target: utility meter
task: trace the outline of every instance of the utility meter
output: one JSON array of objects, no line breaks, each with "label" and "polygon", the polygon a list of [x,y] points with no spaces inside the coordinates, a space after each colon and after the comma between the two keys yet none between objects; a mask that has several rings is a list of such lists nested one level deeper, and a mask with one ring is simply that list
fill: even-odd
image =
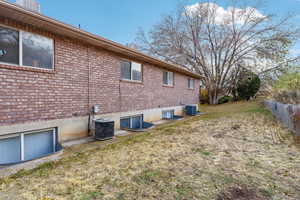
[{"label": "utility meter", "polygon": [[100,112],[100,106],[98,105],[94,105],[93,108],[93,112],[96,114]]}]

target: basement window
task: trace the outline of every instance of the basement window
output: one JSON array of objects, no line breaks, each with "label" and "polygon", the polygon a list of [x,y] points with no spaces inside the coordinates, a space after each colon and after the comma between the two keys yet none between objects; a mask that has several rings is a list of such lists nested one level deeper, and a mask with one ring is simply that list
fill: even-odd
[{"label": "basement window", "polygon": [[173,72],[165,71],[163,73],[163,84],[169,86],[173,86],[174,84],[174,74]]},{"label": "basement window", "polygon": [[120,123],[121,129],[142,129],[143,127],[143,115],[136,115],[138,116],[133,116],[121,118]]},{"label": "basement window", "polygon": [[35,34],[23,31],[21,31],[11,28],[0,26],[0,62],[5,64],[9,64],[30,67],[46,69],[53,69],[54,63],[54,43],[53,39],[52,39]]},{"label": "basement window", "polygon": [[57,138],[56,129],[55,128],[51,129],[43,130],[40,131],[28,132],[17,134],[6,136],[0,136],[0,165],[5,165],[18,163],[28,161],[46,156],[56,152],[57,150]]},{"label": "basement window", "polygon": [[126,80],[138,81],[142,81],[142,65],[139,63],[128,61],[121,61],[121,79]]},{"label": "basement window", "polygon": [[175,111],[173,110],[164,110],[166,111],[162,111],[162,119],[173,119],[174,117],[174,115]]},{"label": "basement window", "polygon": [[188,78],[188,88],[190,89],[194,89],[195,85],[194,79],[190,78]]}]

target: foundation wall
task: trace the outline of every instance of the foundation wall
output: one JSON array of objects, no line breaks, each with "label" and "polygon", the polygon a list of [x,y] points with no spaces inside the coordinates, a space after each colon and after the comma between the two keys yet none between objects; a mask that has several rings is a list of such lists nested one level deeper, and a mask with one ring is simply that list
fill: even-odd
[{"label": "foundation wall", "polygon": [[[72,117],[74,118],[61,119],[45,121],[40,121],[22,124],[13,125],[5,126],[1,126],[1,130],[0,135],[7,135],[16,133],[20,133],[29,131],[47,129],[47,128],[56,127],[58,128],[58,136],[60,142],[82,138],[88,136],[88,117]],[[152,122],[160,120],[162,115],[162,110],[175,110],[175,115],[183,115],[184,110],[184,106],[176,106],[174,107],[170,107],[150,109],[137,111],[123,112],[104,114],[94,116],[94,119],[105,118],[111,119],[115,121],[115,128],[116,130],[120,129],[120,118],[123,117],[143,114],[144,118],[144,121],[148,122]]]}]

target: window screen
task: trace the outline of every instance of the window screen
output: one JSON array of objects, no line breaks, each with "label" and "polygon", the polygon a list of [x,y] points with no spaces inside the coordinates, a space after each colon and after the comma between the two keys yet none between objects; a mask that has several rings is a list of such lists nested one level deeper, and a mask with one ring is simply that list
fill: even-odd
[{"label": "window screen", "polygon": [[[17,163],[22,161],[26,161],[42,157],[55,152],[56,148],[55,147],[57,143],[54,139],[55,130],[53,128],[52,130],[42,131],[31,133],[21,133],[11,137],[7,138],[0,139],[0,164],[6,164]],[[57,138],[55,135],[55,140]],[[23,146],[20,144],[24,144]]]},{"label": "window screen", "polygon": [[138,63],[132,62],[132,79],[134,80],[141,81],[142,79],[142,65]]},{"label": "window screen", "polygon": [[15,136],[17,137],[13,137],[4,139],[0,139],[0,164],[4,164],[15,163],[21,161],[21,143],[20,136]]},{"label": "window screen", "polygon": [[174,117],[174,110],[169,110],[167,111],[162,111],[162,118],[165,119],[173,119]]},{"label": "window screen", "polygon": [[140,116],[135,116],[123,118],[121,118],[120,123],[121,130],[122,129],[139,129],[143,128],[143,115],[138,115]]},{"label": "window screen", "polygon": [[41,132],[30,134],[25,134],[24,137],[24,159],[26,160],[30,160],[32,159],[41,157],[55,152],[54,146],[53,135],[53,131],[43,131],[45,132]]},{"label": "window screen", "polygon": [[168,85],[168,72],[163,72],[163,84]]},{"label": "window screen", "polygon": [[0,62],[12,64],[19,64],[19,32],[11,29],[2,27],[0,25]]},{"label": "window screen", "polygon": [[122,61],[121,64],[121,78],[124,79],[131,80],[131,63],[126,61]]},{"label": "window screen", "polygon": [[194,89],[194,79],[189,78],[188,81],[188,88],[190,89]]},{"label": "window screen", "polygon": [[163,71],[163,84],[172,86],[173,84],[173,80],[174,80],[173,76],[173,72],[169,72],[165,71],[164,73]]},{"label": "window screen", "polygon": [[28,66],[36,67],[40,68],[51,69],[53,68],[53,40],[42,36],[26,32],[22,32],[23,56],[23,65]]},{"label": "window screen", "polygon": [[124,79],[129,80],[142,81],[142,65],[139,63],[127,61],[122,61],[121,64],[121,78]]},{"label": "window screen", "polygon": [[169,85],[173,85],[174,77],[173,76],[173,72],[168,72],[169,78]]}]

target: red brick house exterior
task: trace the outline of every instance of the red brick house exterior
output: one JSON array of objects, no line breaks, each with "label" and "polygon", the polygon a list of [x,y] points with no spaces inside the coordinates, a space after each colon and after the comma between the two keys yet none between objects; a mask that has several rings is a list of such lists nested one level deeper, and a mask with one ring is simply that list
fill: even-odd
[{"label": "red brick house exterior", "polygon": [[[99,105],[100,109],[98,116],[116,114],[121,117],[129,112],[142,112],[147,111],[151,113],[151,109],[159,109],[182,106],[186,104],[197,104],[199,97],[199,82],[200,76],[176,66],[168,64],[118,44],[108,41],[113,47],[100,43],[107,40],[93,35],[93,40],[100,40],[99,44],[93,41],[88,41],[89,34],[63,23],[63,27],[56,21],[39,14],[33,13],[10,3],[0,1],[0,26],[8,27],[40,35],[54,40],[54,70],[43,69],[0,63],[0,136],[38,129],[54,127],[58,128],[58,137],[60,141],[81,137],[87,135],[88,127],[84,125],[91,110],[94,105]],[[133,61],[142,64],[142,82],[121,80],[121,68],[119,63],[123,60]],[[174,86],[164,86],[163,81],[163,71],[170,71],[174,73]],[[195,89],[188,89],[188,78],[195,79]],[[156,116],[149,116],[148,120],[158,120]],[[75,123],[80,121],[81,125],[77,128]],[[64,121],[70,119],[73,123]],[[114,115],[114,119],[119,118]],[[118,48],[122,50],[114,50]]]}]

